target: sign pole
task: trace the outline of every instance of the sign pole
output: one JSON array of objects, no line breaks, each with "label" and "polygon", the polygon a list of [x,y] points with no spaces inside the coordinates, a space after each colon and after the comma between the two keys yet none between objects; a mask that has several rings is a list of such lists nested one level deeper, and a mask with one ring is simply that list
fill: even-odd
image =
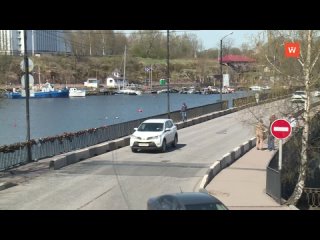
[{"label": "sign pole", "polygon": [[281,139],[279,139],[279,157],[278,168],[280,172],[282,168],[282,150],[283,140]]},{"label": "sign pole", "polygon": [[277,119],[279,120],[275,120],[271,125],[271,132],[274,137],[278,139],[279,139],[279,153],[278,160],[279,180],[279,200],[278,198],[279,204],[281,204],[281,198],[282,192],[281,181],[282,161],[282,155],[283,139],[287,138],[291,134],[292,130],[290,123],[287,120],[283,119]]},{"label": "sign pole", "polygon": [[281,175],[282,163],[282,151],[283,141],[281,138],[279,141],[279,167],[278,165],[279,173],[279,177],[280,181],[279,185],[280,183],[279,188],[280,193],[279,196],[279,204],[281,204],[282,189],[281,184],[281,177],[282,173]]}]

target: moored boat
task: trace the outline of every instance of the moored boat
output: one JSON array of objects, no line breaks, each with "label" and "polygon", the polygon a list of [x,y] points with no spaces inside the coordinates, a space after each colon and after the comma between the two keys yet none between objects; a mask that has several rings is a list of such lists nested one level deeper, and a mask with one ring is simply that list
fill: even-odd
[{"label": "moored boat", "polygon": [[[55,90],[52,85],[48,82],[41,88],[41,91],[36,91],[36,92],[32,89],[30,89],[30,93],[29,97],[32,98],[59,98],[68,97],[69,95],[69,89],[65,88],[60,90]],[[24,90],[20,90],[22,91],[18,92],[14,90],[13,92],[9,92],[6,94],[8,98],[15,99],[25,98],[26,96],[26,91]]]},{"label": "moored boat", "polygon": [[75,88],[70,88],[69,91],[69,97],[85,97],[86,95],[86,90],[79,89]]}]

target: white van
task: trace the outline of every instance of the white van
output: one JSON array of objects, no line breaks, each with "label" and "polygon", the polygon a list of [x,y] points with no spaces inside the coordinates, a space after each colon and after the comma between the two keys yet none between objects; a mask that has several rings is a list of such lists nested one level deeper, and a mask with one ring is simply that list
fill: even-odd
[{"label": "white van", "polygon": [[85,87],[98,88],[99,86],[100,80],[99,80],[95,78],[88,78],[88,79],[85,83],[84,81],[84,85]]}]

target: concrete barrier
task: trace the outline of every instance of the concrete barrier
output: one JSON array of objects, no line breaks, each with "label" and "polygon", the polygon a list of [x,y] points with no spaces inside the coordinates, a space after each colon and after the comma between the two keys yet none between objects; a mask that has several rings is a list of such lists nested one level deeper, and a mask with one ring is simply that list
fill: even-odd
[{"label": "concrete barrier", "polygon": [[256,138],[254,137],[249,140],[245,142],[241,145],[230,152],[226,154],[220,159],[216,161],[213,165],[211,165],[206,174],[203,178],[199,187],[199,191],[205,188],[218,173],[223,169],[228,167],[229,166],[256,145]]},{"label": "concrete barrier", "polygon": [[227,109],[226,111],[225,109],[224,115],[226,115],[232,113],[232,109]]},{"label": "concrete barrier", "polygon": [[198,119],[200,119],[200,123],[201,123],[205,121],[205,117],[203,116],[202,116]]},{"label": "concrete barrier", "polygon": [[56,170],[66,166],[69,164],[67,164],[67,160],[66,156],[60,156],[56,158],[55,158],[49,162],[49,168],[52,169]]},{"label": "concrete barrier", "polygon": [[211,176],[212,177],[208,180],[211,181],[211,179],[215,177],[222,169],[221,168],[221,163],[220,161],[216,161],[213,165],[210,166]]},{"label": "concrete barrier", "polygon": [[202,179],[202,180],[199,186],[199,189],[204,189],[207,184],[208,174],[206,174]]},{"label": "concrete barrier", "polygon": [[200,122],[200,118],[194,118],[193,120],[192,118],[193,125],[199,124]]},{"label": "concrete barrier", "polygon": [[109,142],[109,151],[112,151],[116,149],[116,145],[114,141],[110,141],[112,142]]},{"label": "concrete barrier", "polygon": [[124,142],[124,146],[129,146],[130,144],[130,136],[126,137],[123,138]]},{"label": "concrete barrier", "polygon": [[208,170],[207,169],[207,174],[203,177],[199,187],[199,189],[204,188],[208,185],[210,181],[221,171],[220,162],[221,161],[216,161],[213,165],[212,164]]},{"label": "concrete barrier", "polygon": [[221,161],[220,162],[221,169],[223,169],[229,166],[232,162],[232,158],[230,153],[226,154],[222,157],[223,158],[217,161]]},{"label": "concrete barrier", "polygon": [[185,122],[187,127],[189,127],[193,125],[193,124],[192,120],[188,120]]},{"label": "concrete barrier", "polygon": [[250,149],[256,146],[256,137],[252,138],[249,140],[249,143]]},{"label": "concrete barrier", "polygon": [[117,139],[113,142],[115,143],[115,147],[116,149],[120,148],[125,147],[125,143],[124,139]]},{"label": "concrete barrier", "polygon": [[18,185],[16,183],[8,182],[4,182],[0,183],[0,191],[5,190],[5,189]]},{"label": "concrete barrier", "polygon": [[89,148],[88,150],[88,148],[84,149],[78,150],[75,152],[76,157],[76,161],[80,161],[85,159],[90,158]]},{"label": "concrete barrier", "polygon": [[219,117],[218,116],[218,114],[216,112],[212,114],[212,119]]},{"label": "concrete barrier", "polygon": [[204,122],[204,118],[201,116],[197,119],[199,119],[199,123],[200,123]]},{"label": "concrete barrier", "polygon": [[233,107],[232,109],[231,107],[231,113],[237,112],[238,110],[238,108],[237,107]]},{"label": "concrete barrier", "polygon": [[250,145],[248,140],[246,143],[245,141],[244,145],[243,143],[244,149],[243,155],[244,154],[250,150]]},{"label": "concrete barrier", "polygon": [[239,147],[236,148],[232,150],[234,151],[232,151],[234,154],[232,161],[233,162],[241,156],[241,148]]},{"label": "concrete barrier", "polygon": [[66,155],[66,159],[67,165],[69,165],[75,163],[79,161],[75,152],[71,152],[73,153],[70,153]]},{"label": "concrete barrier", "polygon": [[103,154],[109,151],[109,144],[107,143],[103,143],[101,144],[96,145],[89,147],[90,158],[91,157],[96,156],[102,154]]},{"label": "concrete barrier", "polygon": [[219,112],[216,112],[216,117],[218,117],[222,116],[222,112],[221,111],[217,111]]}]

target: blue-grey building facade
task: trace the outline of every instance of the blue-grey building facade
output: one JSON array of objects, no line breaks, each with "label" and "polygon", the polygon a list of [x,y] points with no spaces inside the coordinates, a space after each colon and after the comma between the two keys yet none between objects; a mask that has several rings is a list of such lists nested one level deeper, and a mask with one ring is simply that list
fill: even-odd
[{"label": "blue-grey building facade", "polygon": [[[29,55],[42,54],[46,53],[51,54],[59,54],[70,53],[71,49],[70,44],[65,35],[63,30],[27,30],[27,51]],[[5,55],[23,55],[25,50],[24,37],[24,30],[0,30],[0,54]]]}]

